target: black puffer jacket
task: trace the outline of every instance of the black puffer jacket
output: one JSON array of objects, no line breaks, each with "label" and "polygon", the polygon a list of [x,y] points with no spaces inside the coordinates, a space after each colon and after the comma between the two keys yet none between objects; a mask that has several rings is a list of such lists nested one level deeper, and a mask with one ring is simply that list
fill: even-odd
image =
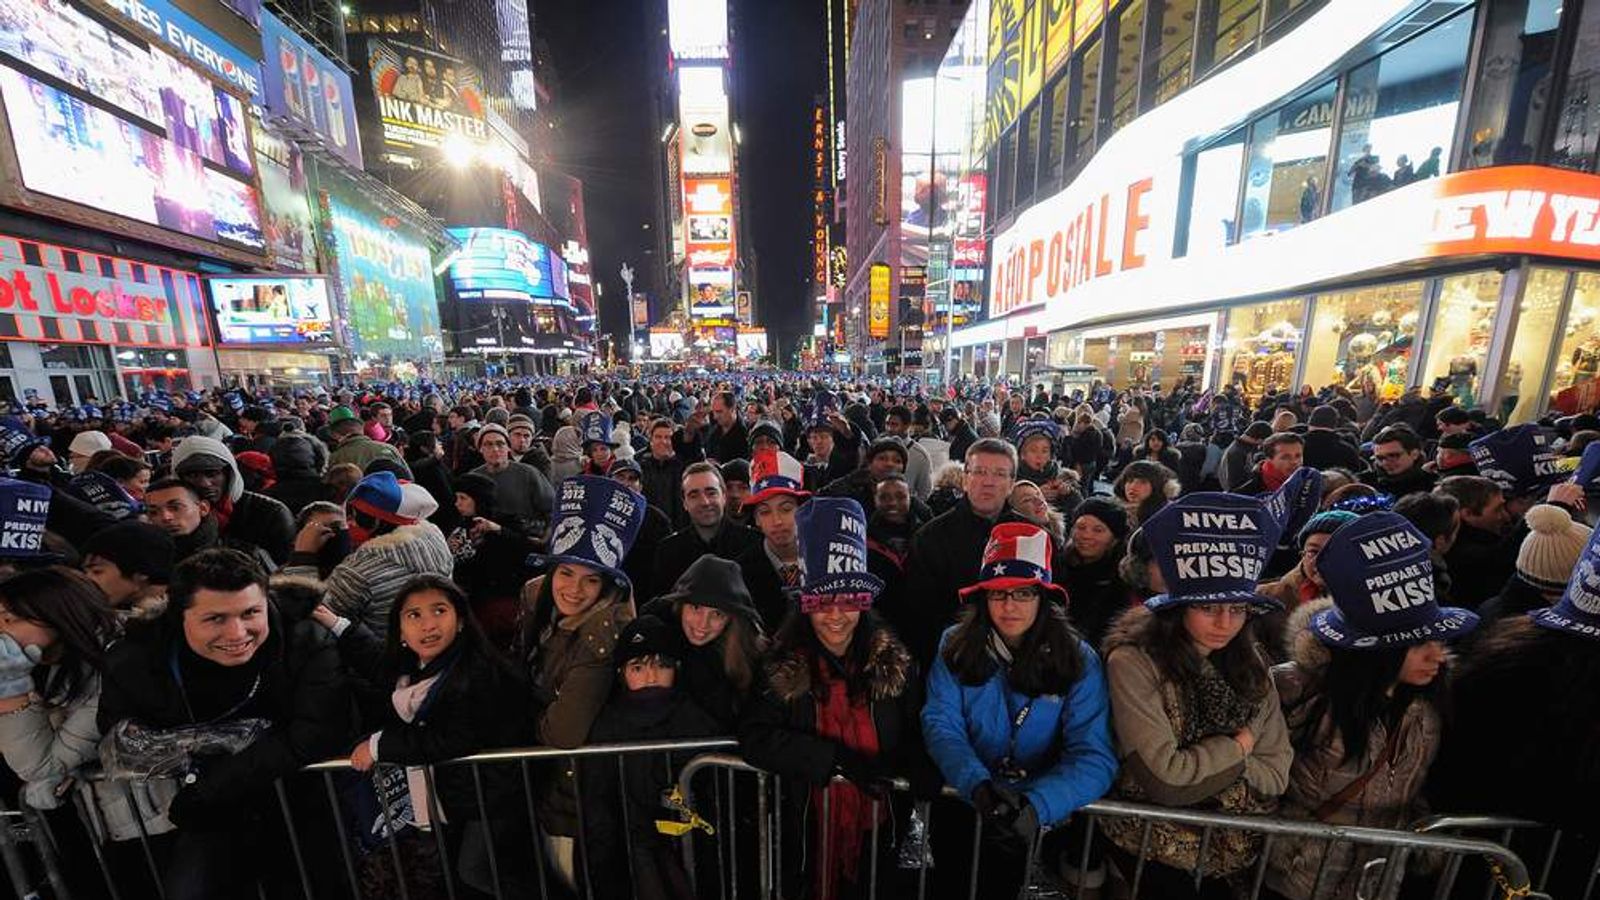
[{"label": "black puffer jacket", "polygon": [[[229,820],[245,804],[256,810],[270,808],[274,781],[308,764],[348,751],[355,738],[351,696],[334,640],[319,624],[295,615],[307,611],[306,588],[278,584],[268,608],[269,636],[252,661],[261,676],[252,697],[232,710],[223,702],[224,722],[255,716],[269,719],[274,727],[241,753],[211,759],[201,768],[198,779],[180,792],[190,828],[197,822]],[[110,733],[120,722],[131,719],[147,727],[166,729],[212,721],[203,704],[191,710],[191,702],[205,695],[219,667],[190,654],[175,617],[131,625],[125,637],[108,650],[97,722],[102,733]],[[244,683],[238,698],[245,699],[250,684]]]},{"label": "black puffer jacket", "polygon": [[270,455],[277,481],[265,491],[266,495],[284,504],[292,514],[297,514],[308,504],[325,499],[325,490],[311,438],[303,435],[292,434],[279,437]]},{"label": "black puffer jacket", "polygon": [[1119,575],[1118,564],[1124,554],[1120,541],[1098,560],[1085,562],[1070,545],[1054,568],[1054,581],[1066,587],[1069,596],[1068,615],[1075,629],[1093,647],[1099,647],[1112,622],[1132,604],[1132,594]]}]

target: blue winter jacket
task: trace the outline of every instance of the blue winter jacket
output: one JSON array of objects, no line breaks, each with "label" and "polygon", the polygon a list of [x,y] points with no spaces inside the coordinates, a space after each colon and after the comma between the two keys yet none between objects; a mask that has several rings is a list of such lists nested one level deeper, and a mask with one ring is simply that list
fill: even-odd
[{"label": "blue winter jacket", "polygon": [[[1085,670],[1066,696],[1052,694],[1034,698],[1012,691],[1001,667],[981,686],[961,685],[939,654],[930,671],[922,722],[926,748],[949,785],[968,798],[984,780],[1001,780],[995,771],[1009,754],[1027,777],[1007,783],[1027,796],[1043,827],[1058,824],[1079,808],[1105,795],[1118,771],[1109,728],[1108,698],[1101,661],[1089,644],[1079,640]],[[1031,699],[1032,707],[1012,742],[1015,722]]]}]

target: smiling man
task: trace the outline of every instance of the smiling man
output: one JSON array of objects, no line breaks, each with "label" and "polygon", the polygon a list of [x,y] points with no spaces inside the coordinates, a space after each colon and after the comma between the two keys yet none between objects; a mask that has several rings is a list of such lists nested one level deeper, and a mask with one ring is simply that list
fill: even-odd
[{"label": "smiling man", "polygon": [[270,597],[266,571],[248,555],[227,548],[203,551],[178,565],[173,573],[164,620],[137,624],[108,652],[98,714],[98,727],[114,742],[124,721],[142,728],[141,744],[181,743],[193,725],[224,726],[253,735],[248,745],[194,755],[194,777],[179,790],[166,815],[179,828],[163,878],[167,898],[237,897],[240,885],[296,877],[275,863],[284,844],[274,781],[347,748],[354,735],[348,692],[334,638],[310,619],[286,620]]}]

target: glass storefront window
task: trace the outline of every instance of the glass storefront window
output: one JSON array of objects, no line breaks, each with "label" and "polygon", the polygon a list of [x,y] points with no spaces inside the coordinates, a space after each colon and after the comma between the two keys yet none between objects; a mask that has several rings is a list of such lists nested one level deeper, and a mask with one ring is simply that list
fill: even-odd
[{"label": "glass storefront window", "polygon": [[1488,4],[1485,44],[1481,54],[1484,61],[1477,73],[1467,133],[1471,138],[1466,164],[1467,168],[1532,162],[1545,118],[1562,5],[1571,0],[1520,0],[1516,2]]},{"label": "glass storefront window", "polygon": [[1068,83],[1065,78],[1059,78],[1047,88],[1047,95],[1042,108],[1048,111],[1045,122],[1046,127],[1042,136],[1042,157],[1048,185],[1052,187],[1061,184],[1066,147],[1064,129],[1067,107]]},{"label": "glass storefront window", "polygon": [[1579,17],[1573,51],[1568,70],[1564,97],[1558,107],[1559,115],[1550,161],[1554,166],[1594,172],[1596,165],[1596,150],[1600,143],[1600,9],[1592,5],[1576,12]]},{"label": "glass storefront window", "polygon": [[1131,325],[1128,332],[1087,338],[1083,341],[1082,358],[1084,364],[1094,366],[1103,378],[1118,388],[1153,385],[1164,391],[1168,391],[1190,377],[1197,387],[1205,385],[1211,326],[1206,325],[1137,331],[1137,325]]},{"label": "glass storefront window", "polygon": [[1020,205],[1025,203],[1033,196],[1035,184],[1037,155],[1039,147],[1041,107],[1036,105],[1027,109],[1018,132],[1019,138],[1017,168],[1016,204]]},{"label": "glass storefront window", "polygon": [[1139,114],[1139,66],[1143,35],[1142,30],[1146,5],[1145,0],[1133,0],[1116,19],[1115,57],[1111,62],[1114,67],[1111,118],[1111,131],[1119,130]]},{"label": "glass storefront window", "polygon": [[1345,114],[1340,137],[1333,205],[1335,211],[1421,179],[1437,177],[1448,168],[1472,28],[1470,12],[1450,19],[1349,73],[1346,89]]},{"label": "glass storefront window", "polygon": [[1242,236],[1246,238],[1284,231],[1313,220],[1319,213],[1332,131],[1331,124],[1337,89],[1336,82],[1331,81],[1256,121],[1252,126],[1242,217]]},{"label": "glass storefront window", "polygon": [[1268,35],[1266,40],[1270,43],[1273,39],[1286,33],[1323,5],[1327,0],[1268,0],[1266,14]]},{"label": "glass storefront window", "polygon": [[1301,296],[1228,310],[1226,333],[1222,346],[1222,385],[1236,385],[1252,408],[1264,395],[1292,389],[1296,358],[1300,350],[1306,302]]},{"label": "glass storefront window", "polygon": [[1074,92],[1075,110],[1071,126],[1073,158],[1076,163],[1086,162],[1095,150],[1095,132],[1099,111],[1099,92],[1102,49],[1098,41],[1079,57],[1074,70]]},{"label": "glass storefront window", "polygon": [[1144,59],[1145,81],[1155,83],[1155,104],[1161,104],[1174,97],[1188,85],[1190,80],[1190,63],[1198,0],[1165,0],[1160,7],[1160,33],[1157,51]]},{"label": "glass storefront window", "polygon": [[1545,378],[1555,340],[1555,332],[1567,286],[1569,272],[1562,270],[1539,268],[1531,271],[1525,284],[1513,330],[1505,368],[1498,382],[1497,391],[1499,402],[1494,414],[1508,424],[1528,421],[1535,417],[1541,404],[1540,387]]},{"label": "glass storefront window", "polygon": [[1234,232],[1241,166],[1244,152],[1244,132],[1242,128],[1197,155],[1195,165],[1194,180],[1184,252],[1178,255],[1199,254],[1220,249],[1231,243]]},{"label": "glass storefront window", "polygon": [[[1600,377],[1600,273],[1577,273],[1573,281],[1572,297],[1564,328],[1560,335],[1560,343],[1549,390],[1551,398],[1568,388]],[[1525,382],[1524,389],[1533,390],[1535,383]]]},{"label": "glass storefront window", "polygon": [[1330,384],[1342,384],[1374,401],[1398,399],[1408,383],[1425,282],[1414,281],[1317,296],[1312,326],[1306,338],[1304,382],[1317,390]]},{"label": "glass storefront window", "polygon": [[1426,390],[1437,384],[1446,385],[1462,407],[1473,409],[1483,404],[1482,385],[1486,372],[1488,352],[1503,280],[1502,273],[1490,271],[1449,277],[1441,280],[1435,311],[1428,329],[1426,369],[1420,383]]}]

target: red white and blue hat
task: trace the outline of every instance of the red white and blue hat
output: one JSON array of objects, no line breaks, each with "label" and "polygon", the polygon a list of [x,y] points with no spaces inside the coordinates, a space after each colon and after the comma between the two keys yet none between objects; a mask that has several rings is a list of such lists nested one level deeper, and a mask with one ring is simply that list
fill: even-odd
[{"label": "red white and blue hat", "polygon": [[1554,606],[1533,610],[1529,614],[1536,625],[1548,629],[1566,632],[1594,640],[1600,640],[1600,529],[1596,529],[1587,544],[1561,598]]},{"label": "red white and blue hat", "polygon": [[756,505],[780,495],[791,496],[804,501],[812,496],[804,489],[804,465],[788,453],[770,448],[764,448],[753,454],[750,467],[751,492],[743,501],[743,509],[753,509]]},{"label": "red white and blue hat", "polygon": [[801,612],[808,613],[827,607],[861,610],[869,609],[884,587],[882,579],[868,571],[867,522],[862,506],[855,499],[846,497],[816,497],[796,513],[797,534],[804,578],[800,594]]},{"label": "red white and blue hat", "polygon": [[959,595],[964,599],[975,593],[991,589],[1006,590],[1034,585],[1064,605],[1069,599],[1064,588],[1052,582],[1053,541],[1049,533],[1034,524],[1025,522],[1004,522],[994,526],[984,549],[978,582],[959,590]]},{"label": "red white and blue hat", "polygon": [[1334,603],[1312,616],[1308,627],[1324,645],[1357,649],[1380,649],[1409,646],[1430,641],[1450,641],[1475,629],[1480,618],[1468,609],[1440,606],[1435,597],[1430,541],[1406,519],[1394,512],[1376,512],[1359,517],[1336,530],[1318,555],[1317,568]]},{"label": "red white and blue hat", "polygon": [[1155,612],[1173,605],[1246,603],[1260,612],[1282,609],[1281,601],[1257,592],[1260,574],[1276,548],[1281,531],[1280,522],[1259,498],[1229,493],[1199,492],[1174,500],[1140,526],[1152,549],[1168,591],[1146,599],[1145,606]]},{"label": "red white and blue hat", "polygon": [[565,562],[603,571],[623,584],[631,584],[621,565],[637,538],[646,514],[647,501],[643,496],[614,480],[600,476],[578,475],[563,480],[558,489],[555,526],[551,536],[550,553],[530,557],[530,563],[552,566]]}]

